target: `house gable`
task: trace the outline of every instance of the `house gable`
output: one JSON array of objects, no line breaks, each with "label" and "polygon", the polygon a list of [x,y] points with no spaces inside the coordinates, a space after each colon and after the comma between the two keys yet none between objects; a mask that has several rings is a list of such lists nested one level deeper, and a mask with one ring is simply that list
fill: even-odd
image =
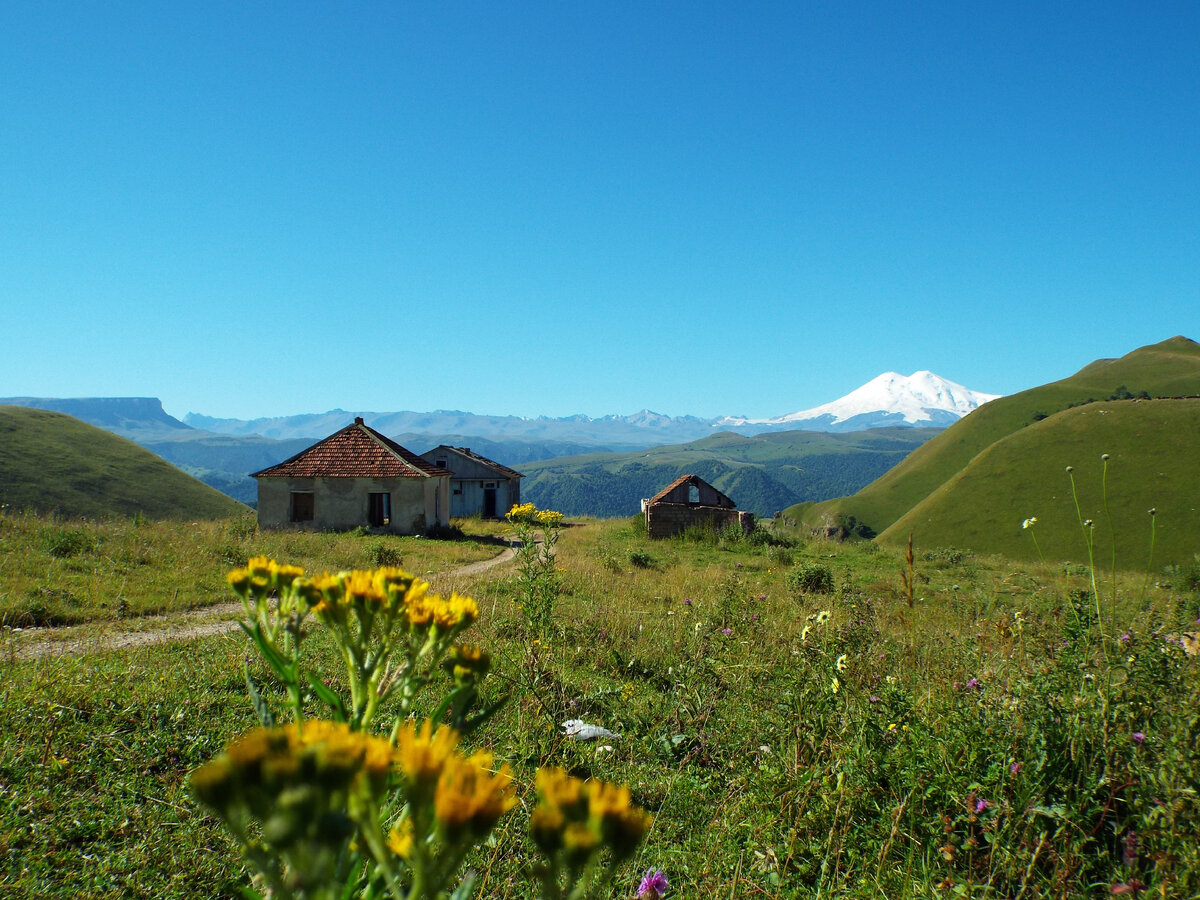
[{"label": "house gable", "polygon": [[366,425],[360,417],[352,424],[284,461],[255,473],[250,477],[334,477],[403,478],[447,477],[450,473],[430,463]]},{"label": "house gable", "polygon": [[686,474],[677,479],[653,497],[643,502],[648,536],[652,538],[668,537],[695,526],[717,529],[736,524],[745,532],[753,529],[753,514],[736,510],[736,504],[728,497],[694,474]]}]

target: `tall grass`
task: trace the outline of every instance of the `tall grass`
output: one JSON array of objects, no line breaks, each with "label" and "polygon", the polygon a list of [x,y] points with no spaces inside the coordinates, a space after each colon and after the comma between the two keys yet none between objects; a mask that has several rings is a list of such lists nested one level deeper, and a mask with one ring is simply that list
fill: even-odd
[{"label": "tall grass", "polygon": [[[494,651],[496,690],[512,691],[512,701],[472,739],[512,766],[521,785],[543,764],[632,786],[635,802],[656,815],[646,842],[610,897],[630,897],[646,868],[662,868],[678,897],[1106,897],[1115,889],[1181,898],[1200,893],[1200,801],[1200,667],[1180,643],[1200,615],[1200,593],[1157,572],[1142,593],[1143,573],[1118,573],[1108,629],[1120,652],[1105,660],[1094,637],[1089,573],[917,545],[913,574],[923,602],[908,607],[899,554],[874,547],[790,538],[649,541],[633,520],[571,522],[557,546],[563,587],[549,630],[535,636],[516,603],[513,570],[430,578],[437,591],[469,591],[481,606],[476,641]],[[241,676],[245,640],[226,636],[189,644],[62,660],[6,661],[0,731],[21,738],[3,742],[0,892],[7,896],[236,896],[241,879],[222,836],[181,789],[186,772],[253,721]],[[523,838],[530,795],[489,846],[471,858],[479,897],[523,897],[531,851]],[[577,717],[619,733],[608,751],[564,739],[559,723]],[[808,591],[788,576],[803,565],[829,569],[832,592]],[[327,677],[341,678],[330,654]],[[245,538],[257,553],[264,536]]]}]

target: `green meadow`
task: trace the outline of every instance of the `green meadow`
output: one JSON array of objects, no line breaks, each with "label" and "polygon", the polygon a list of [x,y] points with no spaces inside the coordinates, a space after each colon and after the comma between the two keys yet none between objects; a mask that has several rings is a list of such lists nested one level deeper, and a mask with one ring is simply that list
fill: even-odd
[{"label": "green meadow", "polygon": [[[1098,560],[1097,594],[1087,566],[985,555],[954,544],[831,543],[785,527],[649,541],[638,519],[570,520],[557,547],[558,593],[548,630],[534,634],[523,615],[512,563],[469,575],[461,567],[499,553],[503,527],[464,520],[461,541],[258,532],[244,516],[215,521],[67,520],[11,510],[0,514],[0,672],[0,895],[7,897],[240,897],[251,879],[232,841],[186,787],[189,773],[258,721],[245,689],[247,670],[268,703],[283,709],[281,690],[240,631],[82,654],[45,652],[57,622],[107,632],[170,627],[172,613],[233,601],[223,575],[258,553],[316,572],[400,563],[431,581],[435,591],[469,593],[481,614],[467,637],[494,655],[484,699],[509,695],[508,704],[469,740],[512,767],[519,803],[468,861],[479,897],[528,898],[533,848],[527,833],[536,768],[549,765],[628,787],[655,819],[636,855],[599,896],[630,898],[648,867],[665,871],[672,897],[1018,898],[1200,895],[1200,666],[1192,636],[1200,613],[1200,573],[1195,565],[1147,566],[1141,548]],[[346,675],[329,638],[317,628],[305,643],[312,664],[335,689]],[[609,749],[565,739],[559,723],[576,717],[618,732]]]},{"label": "green meadow", "polygon": [[[1189,565],[1199,548],[1194,537],[1200,527],[1200,482],[1194,470],[1200,432],[1200,344],[1179,336],[1132,351],[1117,359],[1097,360],[1067,378],[986,403],[918,448],[888,472],[851,496],[790,507],[784,516],[812,528],[846,523],[897,548],[914,532],[917,542],[1036,559],[1033,543],[1020,533],[1023,520],[1037,516],[1044,550],[1053,559],[1086,562],[1089,555],[1079,537],[1078,522],[1092,519],[1110,565],[1114,540],[1123,566],[1150,565],[1147,509],[1159,511],[1156,560],[1164,564]],[[1073,467],[1078,497],[1072,495],[1067,466]],[[1109,456],[1107,479],[1100,460]]]}]

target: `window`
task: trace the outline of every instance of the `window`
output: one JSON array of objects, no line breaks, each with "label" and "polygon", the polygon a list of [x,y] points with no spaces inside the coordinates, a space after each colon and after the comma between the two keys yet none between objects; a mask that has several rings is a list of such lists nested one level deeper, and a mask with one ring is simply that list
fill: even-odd
[{"label": "window", "polygon": [[391,516],[390,503],[390,493],[384,492],[369,492],[368,497],[368,522],[371,527],[384,527],[389,525]]},{"label": "window", "polygon": [[439,468],[444,469],[447,467],[447,461],[444,459],[438,459],[436,462],[436,466]]},{"label": "window", "polygon": [[691,483],[688,487],[688,504],[699,504],[700,500],[700,494],[699,487]]},{"label": "window", "polygon": [[314,520],[315,502],[314,492],[290,492],[290,522],[310,522]]}]

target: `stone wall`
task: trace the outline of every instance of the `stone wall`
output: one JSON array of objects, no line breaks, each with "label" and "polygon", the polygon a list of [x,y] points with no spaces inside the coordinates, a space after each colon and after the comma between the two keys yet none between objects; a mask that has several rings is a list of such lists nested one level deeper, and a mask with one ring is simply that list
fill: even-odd
[{"label": "stone wall", "polygon": [[753,528],[754,517],[751,513],[720,507],[659,502],[648,505],[645,511],[648,536],[652,538],[663,538],[677,534],[692,526],[698,525],[718,530],[730,525],[739,525],[745,533]]}]

